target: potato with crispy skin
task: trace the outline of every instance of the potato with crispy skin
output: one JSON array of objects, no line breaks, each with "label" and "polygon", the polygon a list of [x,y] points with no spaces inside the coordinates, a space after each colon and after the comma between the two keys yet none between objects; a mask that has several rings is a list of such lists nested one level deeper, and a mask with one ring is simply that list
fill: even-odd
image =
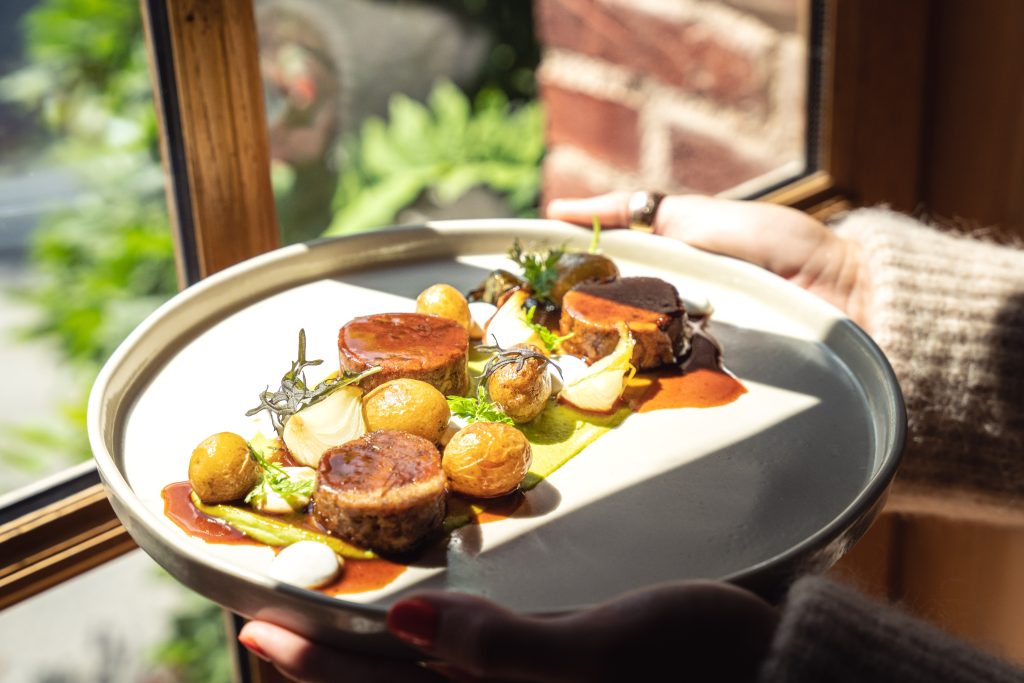
[{"label": "potato with crispy skin", "polygon": [[532,452],[528,440],[518,429],[506,423],[490,422],[474,422],[459,430],[446,445],[442,459],[442,467],[448,478],[450,490],[471,496],[485,498],[496,497],[510,493],[518,487],[527,473],[532,462]]},{"label": "potato with crispy skin", "polygon": [[189,461],[188,478],[193,490],[204,504],[217,504],[239,500],[245,497],[258,482],[258,470],[255,460],[251,457],[247,442],[239,435],[228,432],[222,432],[208,437],[195,448]]},{"label": "potato with crispy skin", "polygon": [[387,382],[377,387],[364,396],[362,405],[366,429],[371,432],[383,429],[399,430],[419,436],[433,443],[438,443],[450,420],[450,410],[445,396],[432,385],[416,379],[402,378]]},{"label": "potato with crispy skin", "polygon": [[467,300],[458,290],[448,284],[435,284],[422,291],[418,296],[416,302],[416,313],[435,315],[452,320],[469,331],[471,319]]},{"label": "potato with crispy skin", "polygon": [[552,392],[552,382],[547,367],[549,361],[540,349],[528,344],[523,344],[498,353],[485,369],[486,387],[491,400],[517,423],[524,423],[533,420],[543,411]]}]

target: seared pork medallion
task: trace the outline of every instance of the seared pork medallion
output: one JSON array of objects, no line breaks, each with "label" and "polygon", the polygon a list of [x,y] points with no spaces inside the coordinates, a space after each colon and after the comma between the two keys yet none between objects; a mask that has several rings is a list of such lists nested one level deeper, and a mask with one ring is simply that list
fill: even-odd
[{"label": "seared pork medallion", "polygon": [[688,352],[692,334],[682,302],[674,286],[658,278],[646,277],[627,277],[621,279],[578,285],[566,293],[562,301],[560,331],[561,335],[572,335],[563,342],[563,351],[594,362],[612,353],[620,339],[617,323],[624,322],[635,341],[631,362],[639,370],[674,364]]},{"label": "seared pork medallion", "polygon": [[411,313],[387,313],[354,318],[340,329],[338,341],[341,370],[360,372],[374,366],[381,366],[381,371],[363,380],[359,386],[368,391],[388,381],[400,378],[415,379],[429,383],[445,395],[463,395],[468,391],[469,382],[467,366],[468,334],[466,329],[454,321],[434,315]]},{"label": "seared pork medallion", "polygon": [[312,511],[318,522],[329,532],[361,546],[388,553],[398,553],[412,549],[434,531],[440,528],[446,510],[445,499],[446,476],[441,467],[441,455],[432,443],[423,438],[397,430],[379,430],[326,451],[321,459],[312,500]]}]

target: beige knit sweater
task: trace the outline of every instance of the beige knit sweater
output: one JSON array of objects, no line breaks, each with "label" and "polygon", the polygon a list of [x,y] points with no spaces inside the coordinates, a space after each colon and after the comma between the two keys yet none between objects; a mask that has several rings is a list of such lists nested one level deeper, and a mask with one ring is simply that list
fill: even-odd
[{"label": "beige knit sweater", "polygon": [[[862,245],[872,285],[872,335],[889,358],[903,389],[909,416],[908,440],[894,496],[971,501],[983,506],[1024,511],[1024,251],[938,231],[886,210],[875,209],[853,212],[837,226],[839,234]],[[974,649],[931,627],[819,577],[799,580],[789,593],[772,649],[761,673],[760,683],[809,683],[813,681],[931,682],[1024,681],[1024,672]]]},{"label": "beige knit sweater", "polygon": [[1024,509],[1024,251],[932,229],[904,216],[880,209],[854,211],[839,224],[838,233],[862,245],[872,287],[872,335],[893,365],[904,393],[909,419],[908,441],[896,486],[897,493],[960,495]]}]

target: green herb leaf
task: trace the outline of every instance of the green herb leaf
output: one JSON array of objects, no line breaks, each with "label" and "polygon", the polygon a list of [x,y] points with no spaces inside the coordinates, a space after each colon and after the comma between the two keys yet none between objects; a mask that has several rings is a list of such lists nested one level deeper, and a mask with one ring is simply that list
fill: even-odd
[{"label": "green herb leaf", "polygon": [[595,214],[592,218],[592,231],[593,229],[592,239],[588,249],[588,253],[595,254],[599,252],[599,244],[601,232],[601,226],[598,218]]},{"label": "green herb leaf", "polygon": [[562,342],[572,337],[574,333],[563,336],[558,335],[542,324],[533,322],[533,318],[536,311],[536,306],[532,306],[526,311],[525,318],[526,322],[538,335],[549,352],[555,352],[559,349]]},{"label": "green herb leaf", "polygon": [[260,480],[256,487],[247,495],[244,502],[249,503],[267,496],[267,489],[274,491],[293,507],[302,506],[293,504],[296,498],[308,501],[313,492],[315,481],[311,479],[301,478],[294,478],[285,470],[269,460],[265,452],[277,450],[277,444],[268,439],[261,434],[257,434],[248,444],[251,456],[255,461],[260,471]]},{"label": "green herb leaf", "polygon": [[543,251],[525,251],[517,238],[508,254],[509,258],[521,267],[523,274],[523,278],[530,284],[534,295],[537,299],[550,301],[551,293],[558,276],[556,265],[560,258],[565,253],[565,249],[560,247]]},{"label": "green herb leaf", "polygon": [[272,393],[269,388],[259,394],[260,404],[246,412],[246,416],[253,416],[266,409],[270,415],[272,424],[279,436],[283,435],[284,427],[290,417],[305,408],[320,402],[339,389],[359,381],[382,370],[378,365],[360,373],[343,372],[340,376],[329,378],[312,387],[308,387],[304,373],[305,368],[322,364],[322,360],[307,361],[305,357],[306,341],[304,329],[300,329],[299,335],[298,358],[292,362],[290,370],[282,377],[280,388]]},{"label": "green herb leaf", "polygon": [[478,386],[476,398],[456,396],[448,396],[447,399],[449,407],[453,415],[463,418],[468,422],[503,422],[509,424],[514,424],[513,420],[496,405],[488,400],[484,386]]}]

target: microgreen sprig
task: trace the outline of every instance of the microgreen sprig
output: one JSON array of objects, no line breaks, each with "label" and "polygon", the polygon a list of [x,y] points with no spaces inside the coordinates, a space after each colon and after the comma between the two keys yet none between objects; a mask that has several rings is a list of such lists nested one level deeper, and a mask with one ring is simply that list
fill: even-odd
[{"label": "microgreen sprig", "polygon": [[478,386],[476,397],[447,396],[447,401],[452,414],[465,420],[470,423],[475,422],[503,422],[509,424],[514,424],[513,420],[496,405],[489,401],[483,385]]},{"label": "microgreen sprig", "polygon": [[565,252],[563,247],[555,248],[544,251],[526,251],[517,238],[508,254],[509,258],[517,264],[523,270],[523,279],[529,283],[535,297],[539,300],[550,301],[551,291],[558,277],[556,264]]},{"label": "microgreen sprig", "polygon": [[254,499],[265,495],[263,487],[269,488],[286,500],[299,496],[307,498],[312,495],[315,481],[311,479],[302,479],[292,478],[285,470],[275,463],[271,462],[263,453],[263,448],[269,445],[268,440],[255,438],[248,445],[251,456],[257,464],[260,471],[260,482],[246,497],[244,502],[251,503]]},{"label": "microgreen sprig", "polygon": [[572,337],[574,333],[562,336],[557,335],[546,326],[540,323],[534,322],[533,319],[536,312],[536,307],[535,305],[526,310],[525,317],[525,321],[529,327],[535,331],[549,352],[554,352],[558,350],[563,342]]}]

